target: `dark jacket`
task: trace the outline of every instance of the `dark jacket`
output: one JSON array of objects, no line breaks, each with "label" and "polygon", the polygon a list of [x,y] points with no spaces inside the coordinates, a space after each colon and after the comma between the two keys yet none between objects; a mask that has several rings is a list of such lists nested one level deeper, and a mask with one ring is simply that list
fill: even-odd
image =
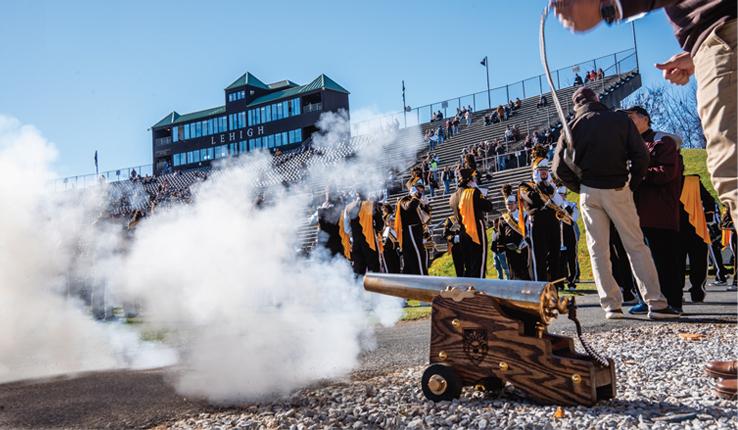
[{"label": "dark jacket", "polygon": [[[630,187],[635,190],[644,176],[648,165],[648,153],[645,145],[634,124],[624,112],[613,112],[601,103],[594,102],[576,107],[575,117],[570,124],[573,136],[575,153],[574,163],[583,172],[580,180],[562,159],[565,146],[565,133],[560,136],[554,156],[552,167],[554,174],[571,190],[578,193],[581,184],[597,189],[613,189],[623,187],[627,181],[629,173],[631,177]],[[626,166],[629,160],[631,164],[630,169]]]},{"label": "dark jacket", "polygon": [[679,206],[682,184],[683,165],[679,153],[677,141],[669,135],[657,134],[649,128],[642,136],[648,149],[650,160],[644,179],[635,196],[635,201],[642,228],[657,228],[678,231],[680,223]]},{"label": "dark jacket", "polygon": [[630,17],[643,12],[664,7],[667,16],[671,22],[676,36],[683,50],[689,52],[694,56],[700,45],[714,29],[737,16],[737,4],[735,0],[621,0],[624,18]]}]

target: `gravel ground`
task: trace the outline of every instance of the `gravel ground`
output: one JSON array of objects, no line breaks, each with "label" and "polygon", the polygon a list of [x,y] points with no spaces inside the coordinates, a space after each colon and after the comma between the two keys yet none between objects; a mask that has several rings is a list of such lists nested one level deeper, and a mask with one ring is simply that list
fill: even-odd
[{"label": "gravel ground", "polygon": [[[161,425],[156,428],[193,429],[215,428],[224,429],[248,429],[399,428],[434,429],[438,428],[547,429],[738,429],[737,404],[717,398],[710,393],[711,380],[702,371],[706,360],[738,355],[736,326],[732,325],[690,324],[659,324],[624,328],[612,331],[589,334],[587,338],[595,349],[613,358],[617,368],[617,398],[591,407],[564,407],[564,418],[553,418],[557,406],[541,406],[526,400],[509,385],[501,395],[494,397],[467,389],[458,401],[435,403],[425,400],[419,386],[423,365],[394,370],[382,375],[357,375],[353,379],[298,391],[289,398],[262,405],[248,405],[219,412],[203,413]],[[678,336],[680,332],[704,334],[704,339],[697,341],[687,341]]]}]

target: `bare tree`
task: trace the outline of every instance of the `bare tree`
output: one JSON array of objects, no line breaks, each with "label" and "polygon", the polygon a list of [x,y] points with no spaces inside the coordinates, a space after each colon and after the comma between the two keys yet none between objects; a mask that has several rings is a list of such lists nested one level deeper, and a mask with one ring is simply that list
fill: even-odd
[{"label": "bare tree", "polygon": [[693,81],[688,87],[681,88],[666,86],[643,87],[636,93],[623,102],[624,106],[640,105],[648,111],[651,117],[653,129],[678,134],[683,140],[682,146],[689,148],[705,148],[706,142],[697,110],[696,93],[696,86]]}]

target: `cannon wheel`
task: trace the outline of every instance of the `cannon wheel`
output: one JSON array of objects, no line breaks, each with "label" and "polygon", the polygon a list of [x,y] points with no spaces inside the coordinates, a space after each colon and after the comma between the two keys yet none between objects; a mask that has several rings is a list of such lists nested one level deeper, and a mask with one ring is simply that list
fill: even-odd
[{"label": "cannon wheel", "polygon": [[429,366],[425,369],[421,381],[422,390],[426,398],[435,402],[442,401],[449,401],[460,397],[462,386],[462,382],[454,369],[448,365],[435,363]]}]

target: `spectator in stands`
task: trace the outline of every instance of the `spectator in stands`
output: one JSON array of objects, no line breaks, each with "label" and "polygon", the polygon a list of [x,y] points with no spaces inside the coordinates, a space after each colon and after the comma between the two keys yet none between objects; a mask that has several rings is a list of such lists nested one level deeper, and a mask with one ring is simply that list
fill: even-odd
[{"label": "spectator in stands", "polygon": [[500,121],[502,121],[506,119],[505,114],[505,110],[502,105],[499,105],[496,110],[496,112]]},{"label": "spectator in stands", "polygon": [[453,134],[455,135],[459,133],[460,117],[458,114],[457,116],[455,116],[452,122],[453,128]]},{"label": "spectator in stands", "polygon": [[471,113],[473,112],[472,106],[470,105],[467,106],[467,111]]},{"label": "spectator in stands", "polygon": [[468,110],[467,110],[464,115],[465,120],[467,127],[471,125],[472,121],[472,115],[470,111]]},{"label": "spectator in stands", "polygon": [[491,115],[491,119],[492,123],[499,123],[500,121],[498,114],[496,110],[494,110]]},{"label": "spectator in stands", "polygon": [[439,144],[443,144],[445,139],[443,125],[439,125],[436,131],[436,134],[438,138],[438,142]]},{"label": "spectator in stands", "polygon": [[599,68],[597,72],[597,74],[596,78],[599,80],[600,80],[604,79],[605,75],[605,74],[602,68]]},{"label": "spectator in stands", "polygon": [[453,135],[453,131],[450,119],[447,119],[444,124],[445,132],[445,136],[446,134],[447,138],[451,138]]},{"label": "spectator in stands", "polygon": [[508,143],[513,141],[513,133],[511,128],[510,125],[507,125],[504,133],[505,141],[508,142]]},{"label": "spectator in stands", "polygon": [[583,85],[584,83],[581,76],[577,73],[575,73],[574,84],[575,86],[579,85]]},{"label": "spectator in stands", "polygon": [[484,115],[484,122],[485,126],[489,126],[492,122],[492,118],[489,112]]},{"label": "spectator in stands", "polygon": [[517,97],[516,97],[513,108],[513,110],[517,110],[521,108],[522,106],[522,101]]},{"label": "spectator in stands", "polygon": [[444,186],[444,194],[449,194],[450,192],[450,184],[454,177],[453,170],[449,170],[447,166],[443,168],[442,173],[442,179]]},{"label": "spectator in stands", "polygon": [[138,179],[138,175],[135,169],[133,169],[130,171],[129,178],[131,181],[136,181],[134,180]]},{"label": "spectator in stands", "polygon": [[513,125],[511,128],[513,137],[513,141],[516,142],[520,140],[521,136],[521,134],[518,126],[517,125]]},{"label": "spectator in stands", "polygon": [[495,146],[495,151],[497,158],[497,170],[500,171],[505,170],[506,166],[505,159],[504,155],[506,151],[503,143],[498,141],[496,147]]},{"label": "spectator in stands", "polygon": [[548,106],[548,102],[547,98],[545,94],[541,94],[541,95],[538,102],[536,106],[537,108],[546,107]]},{"label": "spectator in stands", "polygon": [[508,120],[510,117],[512,113],[512,112],[511,108],[507,105],[504,106],[505,120]]}]

